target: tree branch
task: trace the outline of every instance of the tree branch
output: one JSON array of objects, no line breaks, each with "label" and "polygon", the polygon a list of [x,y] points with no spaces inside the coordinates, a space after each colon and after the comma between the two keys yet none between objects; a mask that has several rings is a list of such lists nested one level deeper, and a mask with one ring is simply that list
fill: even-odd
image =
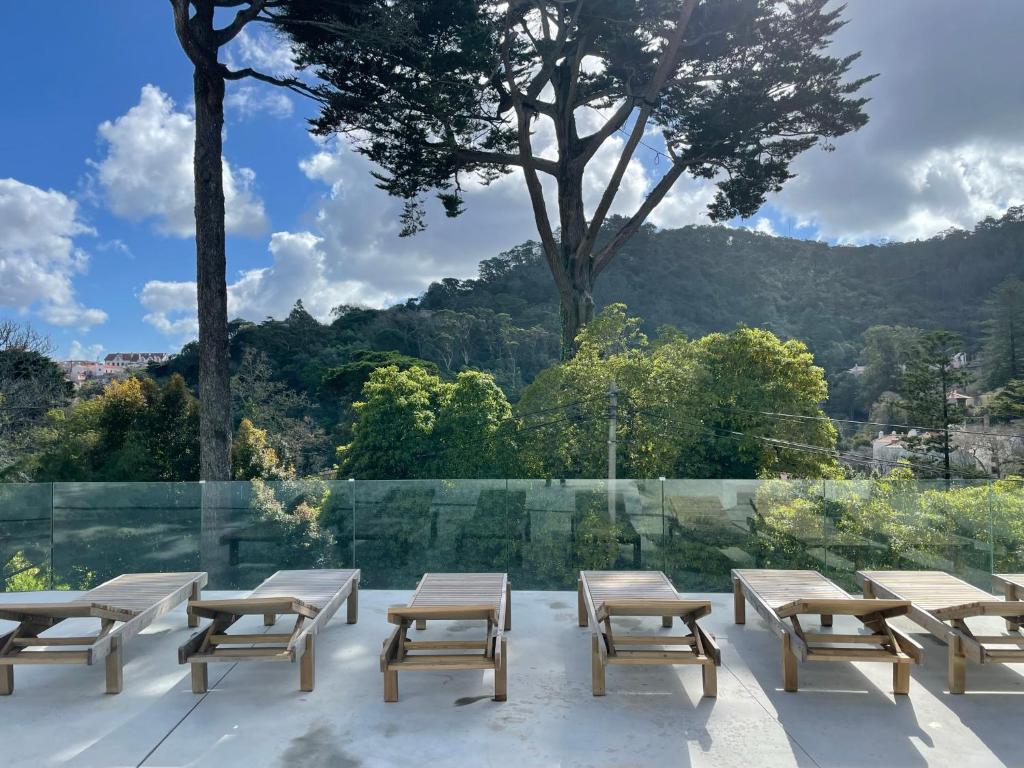
[{"label": "tree branch", "polygon": [[593,259],[593,275],[595,279],[611,261],[616,251],[637,231],[653,210],[662,200],[674,184],[690,164],[689,162],[676,162],[655,186],[651,191],[635,214],[626,222],[622,225],[612,238]]},{"label": "tree branch", "polygon": [[[465,148],[459,148],[454,151],[458,159],[471,163],[494,165],[506,165],[524,167],[524,160],[521,154],[491,152]],[[557,165],[554,161],[531,156],[528,160],[534,169],[554,176],[557,171]]]},{"label": "tree branch", "polygon": [[[682,6],[676,28],[667,44],[646,94],[645,102],[634,124],[615,168],[592,218],[585,236],[579,247],[579,256],[584,259],[588,257],[616,195],[624,175],[646,128],[647,122],[653,110],[654,101],[676,63],[676,58],[691,16],[700,0],[686,0]],[[587,148],[591,150],[591,158],[599,145]]]},{"label": "tree branch", "polygon": [[266,0],[249,0],[248,7],[238,11],[230,24],[222,29],[215,31],[215,40],[218,47],[222,46],[229,42],[236,37],[249,22],[253,20],[263,11],[266,4]]},{"label": "tree branch", "polygon": [[278,78],[258,71],[251,68],[247,68],[239,70],[230,70],[225,64],[219,64],[220,72],[225,80],[237,81],[249,77],[259,81],[286,88],[320,103],[327,103],[327,99],[316,89],[295,78]]},{"label": "tree branch", "polygon": [[517,117],[519,155],[536,223],[546,259],[555,282],[561,293],[570,289],[567,273],[559,258],[559,251],[549,220],[542,186],[537,174],[530,130],[530,118],[523,106],[523,94],[515,80],[509,54],[513,34],[510,28],[506,26],[506,35],[501,47],[501,54],[505,78]]}]

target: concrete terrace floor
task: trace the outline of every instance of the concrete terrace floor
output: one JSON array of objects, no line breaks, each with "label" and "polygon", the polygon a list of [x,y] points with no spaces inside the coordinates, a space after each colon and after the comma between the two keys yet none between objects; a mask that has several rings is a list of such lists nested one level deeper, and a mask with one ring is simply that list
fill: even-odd
[{"label": "concrete terrace floor", "polygon": [[[896,701],[891,693],[890,665],[801,664],[801,692],[782,692],[779,642],[752,609],[744,626],[732,625],[731,595],[713,594],[714,612],[703,623],[722,645],[718,699],[702,699],[699,667],[614,667],[607,672],[608,696],[597,699],[590,694],[589,630],[576,627],[575,592],[514,592],[513,630],[509,634],[509,695],[507,703],[491,702],[492,672],[422,672],[400,674],[400,703],[384,704],[378,654],[387,631],[385,608],[408,600],[409,591],[362,591],[359,624],[347,626],[343,607],[318,639],[315,692],[298,691],[298,665],[265,663],[211,665],[209,694],[191,694],[188,671],[176,663],[176,648],[190,636],[181,605],[127,645],[123,694],[105,696],[103,666],[16,666],[14,695],[0,699],[0,766],[300,766],[304,768],[366,768],[410,764],[436,766],[676,766],[972,766],[1023,766],[1024,665],[980,667],[968,661],[968,695],[954,697],[945,692],[946,648],[901,620],[925,645],[926,662],[912,672],[911,696]],[[466,622],[434,625],[426,634],[470,637],[478,628]],[[59,599],[69,593],[4,594],[4,599]],[[843,617],[836,617],[835,632],[852,629]],[[246,631],[264,631],[257,616]],[[74,624],[65,621],[64,634],[74,633]],[[998,620],[984,630],[1002,631]],[[208,592],[209,597],[239,594]]]}]

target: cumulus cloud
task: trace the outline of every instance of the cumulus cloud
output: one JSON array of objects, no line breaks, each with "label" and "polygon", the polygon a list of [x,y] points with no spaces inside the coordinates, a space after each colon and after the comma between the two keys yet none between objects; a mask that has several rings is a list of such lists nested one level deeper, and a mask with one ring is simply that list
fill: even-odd
[{"label": "cumulus cloud", "polygon": [[296,76],[291,47],[286,39],[267,27],[253,27],[243,29],[229,45],[226,50],[225,60],[231,68],[251,67],[261,72],[277,77]]},{"label": "cumulus cloud", "polygon": [[[193,155],[195,120],[189,114],[175,110],[174,101],[156,86],[147,84],[142,89],[139,103],[115,120],[103,122],[99,127],[99,134],[106,144],[106,156],[93,164],[108,207],[116,215],[132,220],[153,219],[161,233],[184,237],[194,234]],[[224,159],[223,164],[227,232],[233,234],[258,235],[266,231],[267,223],[263,202],[253,191],[254,175],[252,170],[244,167],[234,168]]]},{"label": "cumulus cloud", "polygon": [[231,89],[225,98],[225,106],[226,110],[233,112],[243,119],[247,119],[259,114],[264,113],[276,118],[286,118],[292,116],[294,107],[292,101],[279,87],[266,85],[240,85],[232,84]]},{"label": "cumulus cloud", "polygon": [[1024,70],[1024,50],[1017,39],[1024,20],[1024,4],[1010,0],[994,0],[973,5],[968,15],[953,0],[903,0],[897,3],[850,4],[845,14],[850,22],[835,37],[837,52],[864,51],[857,65],[857,74],[880,73],[867,87],[869,124],[858,132],[837,141],[835,153],[810,151],[797,160],[793,168],[798,174],[771,203],[786,216],[811,225],[819,236],[844,242],[860,242],[885,238],[902,240],[928,237],[950,227],[968,228],[984,216],[999,214],[1009,206],[1024,203],[1024,105],[1011,74]]},{"label": "cumulus cloud", "polygon": [[97,360],[104,350],[104,346],[98,343],[86,345],[77,340],[73,340],[70,345],[67,359],[74,360]]},{"label": "cumulus cloud", "polygon": [[34,314],[53,325],[78,327],[84,329],[103,323],[108,317],[102,309],[85,307],[76,299],[73,278],[87,269],[88,255],[73,242],[76,236],[95,233],[93,229],[79,219],[76,202],[58,191],[41,189],[10,178],[0,181],[0,306]]},{"label": "cumulus cloud", "polygon": [[[268,247],[273,262],[267,267],[244,271],[228,287],[228,316],[257,320],[267,316],[282,317],[286,315],[300,298],[308,312],[323,321],[327,320],[333,307],[343,304],[384,304],[388,297],[373,287],[359,281],[340,275],[323,250],[323,240],[311,232],[274,232]],[[198,333],[196,282],[149,281],[144,287],[138,299],[148,311],[143,319],[162,333],[180,340],[194,338]]]}]

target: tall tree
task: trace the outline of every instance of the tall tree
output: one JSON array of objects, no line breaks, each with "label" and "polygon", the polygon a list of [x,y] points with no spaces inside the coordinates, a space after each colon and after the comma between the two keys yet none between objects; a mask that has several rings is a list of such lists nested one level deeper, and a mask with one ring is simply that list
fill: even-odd
[{"label": "tall tree", "polygon": [[[279,0],[171,0],[176,36],[194,68],[193,76],[195,112],[194,182],[196,233],[197,289],[199,334],[199,373],[201,478],[211,480],[230,480],[232,428],[229,361],[225,240],[225,204],[222,163],[225,82],[250,77],[305,93],[309,92],[301,82],[293,78],[280,79],[248,68],[235,71],[219,61],[219,50],[234,39],[249,24],[283,3]],[[217,9],[236,9],[230,22],[222,27],[216,26]]]},{"label": "tall tree", "polygon": [[905,368],[921,333],[920,329],[903,326],[876,325],[869,328],[863,333],[863,347],[859,358],[864,368],[860,377],[859,386],[862,404],[869,409],[886,392],[895,392],[899,390]]},{"label": "tall tree", "polygon": [[25,469],[21,465],[31,447],[33,431],[42,424],[49,410],[65,406],[71,396],[71,386],[60,367],[49,357],[51,346],[48,339],[31,328],[11,320],[0,321],[0,479],[25,479]]},{"label": "tall tree", "polygon": [[944,477],[948,482],[952,476],[951,462],[952,444],[950,424],[962,414],[962,406],[951,400],[950,393],[968,384],[968,375],[965,369],[954,366],[953,358],[961,350],[959,336],[947,331],[935,331],[922,334],[907,364],[901,387],[903,398],[901,405],[911,423],[924,429],[923,433],[906,439],[908,447],[931,453],[938,452],[941,457]]},{"label": "tall tree", "polygon": [[1011,380],[1024,377],[1024,281],[1012,278],[998,285],[984,304],[984,336],[982,358],[986,386],[996,389]]},{"label": "tall tree", "polygon": [[[319,90],[327,102],[314,130],[351,136],[358,150],[383,169],[376,174],[381,188],[405,200],[404,235],[424,228],[424,195],[435,189],[449,217],[462,213],[461,178],[474,175],[487,183],[517,167],[523,172],[544,255],[561,298],[563,356],[571,355],[580,328],[594,316],[594,282],[682,176],[717,180],[718,191],[709,209],[713,221],[752,215],[790,177],[789,162],[821,139],[839,136],[863,126],[867,119],[856,91],[870,78],[845,79],[857,54],[836,58],[826,52],[833,34],[842,26],[841,7],[826,11],[827,0],[519,0],[502,4],[472,0],[381,0],[362,4],[358,15],[347,2],[291,0],[269,14],[295,39],[299,64],[312,67],[326,84]],[[615,222],[607,219],[627,170],[645,135],[661,134],[667,164],[633,214]],[[626,137],[589,217],[584,202],[584,176],[599,152],[616,133]],[[554,135],[554,148],[536,147],[537,121],[547,121]],[[557,222],[551,221],[543,176],[555,182]],[[581,136],[581,111],[601,118],[593,132]],[[375,31],[352,37],[348,31],[372,17]]]}]

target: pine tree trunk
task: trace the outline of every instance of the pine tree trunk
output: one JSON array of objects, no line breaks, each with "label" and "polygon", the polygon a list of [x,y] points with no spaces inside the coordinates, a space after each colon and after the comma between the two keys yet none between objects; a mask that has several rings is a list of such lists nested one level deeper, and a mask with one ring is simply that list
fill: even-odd
[{"label": "pine tree trunk", "polygon": [[[565,167],[558,181],[558,199],[561,240],[560,245],[562,265],[569,282],[568,290],[563,290],[560,297],[562,328],[561,356],[563,360],[571,359],[577,350],[576,336],[594,316],[593,281],[590,253],[581,253],[581,245],[586,237],[587,225],[582,197],[583,187],[583,175],[581,170]],[[574,125],[569,127],[569,135],[564,140],[565,147],[571,148],[576,141]]]},{"label": "pine tree trunk", "polygon": [[577,350],[576,338],[585,325],[593,319],[594,313],[594,304],[592,292],[592,287],[589,283],[585,285],[574,284],[571,291],[562,295],[560,312],[562,329],[561,356],[562,360],[571,359]]},{"label": "pine tree trunk", "polygon": [[225,211],[222,164],[222,138],[225,83],[219,74],[196,67],[194,75],[196,122],[194,166],[198,318],[199,330],[200,478],[206,480],[230,480],[231,413],[226,276]]}]

